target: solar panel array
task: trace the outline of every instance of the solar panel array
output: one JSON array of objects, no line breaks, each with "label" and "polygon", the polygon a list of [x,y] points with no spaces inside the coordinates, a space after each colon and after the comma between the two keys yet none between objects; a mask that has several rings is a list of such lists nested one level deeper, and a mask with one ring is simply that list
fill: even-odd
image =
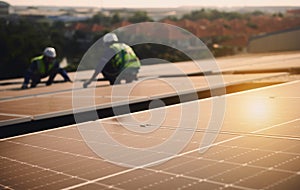
[{"label": "solar panel array", "polygon": [[[240,189],[244,190],[255,189],[298,189],[300,185],[300,128],[300,110],[298,106],[300,102],[300,80],[219,96],[112,117],[4,139],[0,139],[0,189],[166,189]],[[7,85],[1,86],[0,112],[0,127],[47,117],[52,118],[72,111],[71,92],[73,85],[68,83],[59,83],[46,88],[42,86],[26,91],[18,91],[20,80],[12,80],[8,90]],[[174,93],[168,84],[177,85],[182,93],[189,90],[180,76],[170,72],[168,77],[148,79],[136,85],[130,93],[129,101],[134,102],[160,99]],[[242,58],[224,59],[224,69],[230,67],[237,69],[241,64],[245,68],[257,62],[272,64],[283,60],[295,64],[298,54],[255,57],[247,59]],[[94,97],[98,109],[112,106],[111,87],[104,81],[98,81]],[[273,74],[224,75],[225,85],[243,84],[260,79],[286,75],[286,73],[277,73]],[[195,76],[188,78],[198,91],[208,89],[207,77]],[[113,98],[118,103],[124,101],[126,94]],[[76,92],[89,92],[94,88],[84,89],[77,87]],[[221,101],[223,106],[216,109],[215,104]],[[119,85],[120,93],[126,85]],[[148,66],[149,73],[155,68]],[[74,83],[81,85],[82,80]],[[181,146],[178,152],[173,150]],[[210,126],[221,126],[221,128],[215,128]]]},{"label": "solar panel array", "polygon": [[[299,103],[299,93],[300,81],[279,85],[257,90],[229,95],[226,98],[226,111],[222,128],[215,141],[211,144],[206,152],[200,154],[199,147],[203,135],[210,132],[205,130],[211,104],[214,98],[192,102],[203,108],[195,134],[184,149],[179,153],[173,156],[169,161],[149,167],[126,167],[115,164],[96,155],[87,145],[76,125],[10,139],[2,140],[0,144],[1,153],[0,158],[1,162],[0,183],[3,188],[12,189],[57,189],[61,188],[70,189],[162,189],[166,188],[181,189],[295,189],[300,186],[300,169],[299,165],[300,153],[299,131],[300,115],[299,108],[294,105]],[[174,106],[152,110],[152,113],[165,108],[168,113],[161,126],[151,133],[143,134],[135,133],[126,129],[123,125],[131,126],[130,122],[126,122],[126,118],[133,116],[139,119],[140,123],[147,121],[148,111],[121,116],[122,126],[118,121],[119,117],[90,122],[79,125],[80,130],[96,130],[92,126],[102,124],[106,130],[113,138],[129,147],[146,148],[165,141],[176,129],[179,118],[175,117],[180,111],[182,104]],[[126,159],[126,152],[119,152],[118,157]],[[261,106],[261,108],[252,110],[252,106]],[[101,146],[109,148],[110,144],[101,144]],[[147,123],[150,128],[152,123]]]}]

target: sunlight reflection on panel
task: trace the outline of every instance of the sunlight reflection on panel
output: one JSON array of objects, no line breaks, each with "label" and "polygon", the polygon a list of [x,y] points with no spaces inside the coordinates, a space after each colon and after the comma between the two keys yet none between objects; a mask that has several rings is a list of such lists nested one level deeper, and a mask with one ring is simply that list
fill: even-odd
[{"label": "sunlight reflection on panel", "polygon": [[276,117],[272,111],[276,105],[272,104],[273,101],[269,98],[265,97],[257,97],[249,96],[245,97],[239,98],[237,102],[233,104],[234,106],[234,110],[235,114],[234,114],[239,121],[245,124],[247,123],[247,126],[251,127],[255,127],[262,126],[269,124],[272,120],[276,119]]},{"label": "sunlight reflection on panel", "polygon": [[252,101],[247,102],[247,104],[246,111],[250,113],[249,114],[252,118],[256,119],[255,118],[259,119],[266,118],[268,116],[269,112],[268,102],[266,100],[268,99],[264,98],[259,98],[257,99],[252,99]]}]

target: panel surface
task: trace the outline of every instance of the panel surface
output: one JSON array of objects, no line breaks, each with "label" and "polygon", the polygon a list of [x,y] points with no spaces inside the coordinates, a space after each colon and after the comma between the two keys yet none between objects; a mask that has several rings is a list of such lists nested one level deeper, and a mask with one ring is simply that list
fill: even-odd
[{"label": "panel surface", "polygon": [[[224,119],[220,131],[208,128],[208,123],[217,121],[211,120],[212,106],[218,97],[165,107],[118,117],[110,118],[17,137],[0,140],[0,183],[2,188],[13,189],[58,189],[62,188],[70,189],[204,189],[297,189],[300,185],[300,142],[299,131],[300,111],[298,106],[300,102],[299,93],[300,81],[278,85],[227,95],[226,99]],[[168,150],[153,152],[149,155],[147,150],[165,142],[177,132],[181,135],[188,134],[195,125],[196,127],[192,137],[180,152],[157,164],[137,167],[126,167],[99,156],[91,148],[93,144],[109,153],[111,157],[119,158],[124,161],[146,159],[151,160],[152,156],[164,154],[168,155],[173,146],[169,146]],[[200,108],[198,122],[185,123],[179,131],[181,115],[185,105],[195,105]],[[145,152],[144,157],[133,157],[130,152],[123,151],[97,137],[104,134],[110,136],[122,146],[130,147],[134,154],[139,155],[138,151]],[[201,148],[202,141],[207,134],[216,134],[214,141]],[[165,113],[160,121],[151,119],[151,115]],[[141,128],[149,132],[143,134],[132,130]],[[86,139],[85,134],[94,134]],[[182,139],[178,138],[176,142],[181,143]],[[193,113],[188,113],[193,119]],[[101,125],[105,130],[99,130]]]}]

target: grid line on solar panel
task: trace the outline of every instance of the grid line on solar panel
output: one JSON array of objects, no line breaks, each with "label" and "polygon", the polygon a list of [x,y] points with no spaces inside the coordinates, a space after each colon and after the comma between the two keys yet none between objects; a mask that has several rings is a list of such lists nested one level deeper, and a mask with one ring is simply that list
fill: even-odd
[{"label": "grid line on solar panel", "polygon": [[[275,133],[271,133],[271,134],[266,132],[264,133],[254,132],[256,133],[250,132],[245,132],[241,131],[239,132],[232,130],[221,130],[220,132],[216,132],[216,131],[203,128],[199,128],[194,131],[197,132],[215,133],[222,134],[236,135],[251,136],[257,136],[269,138],[278,138],[296,140],[300,140],[300,132],[298,135],[297,132],[299,131],[295,131],[288,134],[289,130],[288,129],[292,126],[293,128],[293,126],[297,127],[299,125],[297,125],[300,121],[300,119],[295,119],[290,121],[286,124],[291,124],[291,126],[283,125],[280,127],[285,129],[285,131],[281,131],[279,130],[277,131],[283,132],[286,134]],[[176,126],[166,125],[162,125],[158,128],[163,129],[176,130],[177,128]],[[107,121],[101,123],[106,124],[113,126],[118,124],[118,122],[112,121]],[[136,125],[133,123],[127,123],[123,121],[122,122],[122,126],[129,126]],[[110,131],[111,134],[116,134],[119,132],[114,131]],[[189,130],[188,126],[185,128],[181,130]],[[147,127],[151,127],[152,125],[147,123]],[[152,138],[149,135],[145,137],[148,138]],[[278,127],[277,127],[273,129],[275,132]],[[293,129],[296,130],[298,129]],[[134,135],[137,136],[139,135]]]},{"label": "grid line on solar panel", "polygon": [[[234,169],[244,167],[250,167],[256,169],[262,169],[254,175],[246,177],[248,178],[242,179],[240,180],[243,181],[249,178],[249,179],[259,175],[262,175],[267,172],[272,170],[273,171],[278,172],[276,173],[281,173],[285,172],[288,173],[292,173],[289,171],[281,170],[277,170],[269,167],[265,167],[253,166],[237,164],[239,165],[236,167],[228,167],[231,169],[224,171],[226,172],[222,171],[221,173],[219,172],[214,176],[209,177],[208,179],[221,175],[224,173],[226,173]],[[214,163],[218,164],[219,163],[227,163],[222,160],[214,160]],[[179,173],[180,174],[172,174],[174,175],[182,177],[186,175],[183,175]],[[281,181],[285,181],[289,179],[291,177],[287,177],[287,178],[281,180]],[[245,187],[239,187],[237,188],[244,189],[249,189]],[[205,165],[205,166],[201,168],[205,168],[210,166],[209,165]],[[229,184],[222,184],[225,186],[231,185]],[[185,171],[190,169],[186,168],[185,167]],[[187,173],[191,173],[194,171],[191,171]],[[160,170],[158,170],[159,172],[163,172]],[[195,171],[199,169],[198,167]],[[200,159],[203,160],[203,158]],[[189,162],[191,162],[190,160]],[[235,164],[234,162],[233,164]],[[200,163],[199,165],[201,165]],[[168,174],[170,174],[169,172]],[[293,174],[295,174],[294,172]],[[146,169],[147,171],[147,168]],[[157,169],[156,171],[157,172]]]},{"label": "grid line on solar panel", "polygon": [[[273,182],[275,183],[269,185],[263,188],[266,189],[274,189],[272,188],[280,189],[284,189],[284,187],[280,188],[282,187],[277,187],[280,185],[291,180],[293,180],[298,177],[298,179],[295,180],[299,180],[300,179],[299,176],[300,175],[292,175],[286,178],[280,179],[276,182]],[[298,188],[296,187],[292,189]],[[292,183],[295,184],[297,183]]]},{"label": "grid line on solar panel", "polygon": [[[44,186],[47,186],[55,183],[59,183],[61,181],[57,181],[63,179],[62,181],[67,180],[76,180],[76,183],[83,180],[79,178],[78,177],[69,175],[64,173],[49,169],[50,168],[44,168],[39,166],[24,162],[18,160],[0,156],[1,159],[4,159],[18,164],[27,166],[31,167],[32,172],[23,173],[19,174],[18,179],[19,180],[13,180],[13,176],[10,178],[5,178],[4,182],[12,180],[14,183],[12,188],[19,188],[23,187],[24,188],[32,188],[36,185],[31,182],[41,180],[41,178],[46,178],[54,176],[60,176],[55,181],[49,180],[47,184],[44,184]],[[40,173],[42,174],[37,174]]]},{"label": "grid line on solar panel", "polygon": [[[42,150],[54,152],[65,154],[70,156],[86,158],[86,159],[99,160],[103,160],[101,159],[96,157],[88,156],[80,154],[64,151],[59,150],[55,149],[47,148],[40,146],[28,144],[14,141],[5,141],[7,142],[18,145],[26,146],[28,147],[37,149]],[[83,142],[82,140],[81,142]]]},{"label": "grid line on solar panel", "polygon": [[[286,162],[277,163],[276,165],[268,166],[261,165],[257,164],[253,161],[245,162],[243,159],[242,161],[236,160],[232,160],[229,158],[214,159],[210,157],[202,156],[204,157],[198,157],[199,159],[207,161],[211,161],[217,163],[221,163],[230,164],[239,167],[243,167],[247,166],[259,169],[267,170],[271,170],[275,171],[284,172],[292,174],[297,174],[298,170],[291,168],[289,170],[285,169],[283,169],[277,168],[280,166],[288,163],[289,162],[299,159],[299,156],[297,156],[290,158],[290,160]],[[264,157],[266,153],[264,151]],[[192,155],[191,158],[194,158]],[[264,159],[266,158],[262,158],[260,159]],[[237,157],[240,156],[239,154]],[[255,153],[257,152],[252,152]],[[208,166],[210,165],[205,165]],[[193,171],[188,171],[191,172]],[[276,157],[277,155],[274,157]],[[197,170],[196,168],[195,170]]]},{"label": "grid line on solar panel", "polygon": [[70,139],[69,138],[69,140],[70,140]]},{"label": "grid line on solar panel", "polygon": [[[293,133],[293,135],[272,134],[264,133],[242,132],[244,131],[238,132],[237,132],[233,130],[223,130],[219,132],[214,131],[216,130],[211,130],[203,128],[199,128],[194,131],[196,132],[203,132],[210,133],[225,134],[234,135],[253,136],[258,136],[268,138],[288,139],[293,140],[300,140],[300,136],[297,136],[298,134]],[[163,129],[175,130],[178,128],[171,126],[166,125],[162,125],[158,128]],[[122,125],[125,126],[132,126],[136,124],[126,123],[122,122]],[[288,124],[300,122],[300,119],[296,119],[290,122]],[[103,123],[113,125],[117,123],[113,122],[105,122]],[[186,127],[186,128],[180,130],[192,130],[192,128],[191,128]],[[114,132],[110,132],[110,134],[118,134],[117,132],[113,131]],[[148,135],[144,138],[152,138],[152,137]],[[136,135],[130,134],[133,136],[139,136],[137,133]],[[124,135],[126,135],[126,133],[121,134]],[[151,126],[149,123],[148,127]]]},{"label": "grid line on solar panel", "polygon": [[[127,171],[122,171],[122,173],[116,173],[112,175],[114,176],[107,176],[93,180],[92,182],[105,180],[106,179],[120,175],[133,171],[135,171],[131,169],[126,172]],[[289,121],[278,124],[268,127],[264,129],[260,129],[253,132],[253,133],[258,132],[259,132],[276,127],[290,123],[295,121]],[[225,143],[231,141],[241,138],[245,137],[243,136],[236,136],[238,137],[234,137],[228,140],[226,140],[219,142],[215,143],[212,145],[210,147]],[[199,150],[200,149],[196,149],[194,150],[182,153],[178,155],[174,156],[174,158],[175,158],[189,154]],[[290,171],[283,170],[279,170],[275,169],[274,171],[279,172],[285,172],[289,173]],[[268,171],[271,169],[268,167],[266,168],[262,167],[262,169],[266,169],[264,170]],[[148,166],[144,166],[142,168],[146,167]],[[243,166],[245,165],[240,165]],[[81,184],[84,185],[86,184]],[[224,162],[223,160],[222,162]],[[136,169],[138,169],[137,167]],[[79,185],[80,187],[80,184]]]},{"label": "grid line on solar panel", "polygon": [[202,178],[190,176],[187,174],[175,174],[173,173],[160,170],[161,171],[154,170],[147,168],[144,169],[147,170],[152,171],[158,173],[156,172],[167,174],[173,176],[170,178],[177,178],[179,177],[194,180],[195,183],[190,183],[187,185],[183,185],[182,188],[180,186],[179,188],[182,189],[190,187],[197,184],[197,182],[199,183],[206,182],[212,184],[221,186],[221,187],[217,189],[220,189],[223,187],[226,188],[230,187],[239,189],[244,190],[248,190],[249,188],[236,185],[235,185],[232,183],[225,183],[217,181],[212,180],[210,179],[211,177],[206,178]]},{"label": "grid line on solar panel", "polygon": [[[227,145],[219,145],[219,147],[225,151],[228,149],[232,148],[236,148],[245,150],[249,152],[254,151],[258,151],[258,150],[266,152],[284,153],[285,154],[293,156],[300,156],[300,152],[298,153],[285,151],[283,150],[278,151],[278,150],[275,151],[267,149],[261,148],[254,148],[242,147]],[[284,139],[287,140],[295,140],[293,139]]]},{"label": "grid line on solar panel", "polygon": [[[204,179],[199,180],[192,177],[186,176],[176,175],[170,174],[166,172],[151,171],[150,169],[138,169],[132,172],[124,174],[126,177],[121,176],[117,176],[116,178],[109,179],[101,181],[103,183],[110,184],[121,188],[130,189],[151,189],[155,188],[156,189],[163,189],[172,186],[173,189],[177,188],[178,189],[190,188],[194,185],[197,185],[197,188],[204,186],[208,186],[216,188],[216,187],[220,187],[222,183],[214,182],[208,182]],[[147,180],[148,184],[143,182]]]},{"label": "grid line on solar panel", "polygon": [[6,190],[15,190],[11,188],[11,187],[0,184],[0,188]]},{"label": "grid line on solar panel", "polygon": [[[9,183],[10,181],[14,182],[12,186],[8,188],[28,188],[32,189],[49,188],[50,185],[54,185],[56,189],[57,187],[58,189],[57,184],[58,183],[70,180],[77,180],[77,184],[79,181],[89,181],[89,180],[79,176],[80,175],[71,175],[67,173],[69,172],[64,172],[52,169],[46,168],[33,164],[1,156],[0,157],[1,160],[5,160],[16,164],[19,168],[25,166],[27,166],[29,171],[23,170],[22,169],[10,171],[3,173],[2,175],[6,177],[1,180],[0,181],[2,183]],[[109,187],[104,184],[103,184],[96,182],[96,184],[101,185],[104,187]],[[43,180],[41,181],[46,180],[44,184],[39,181]],[[12,177],[8,177],[10,172]],[[17,177],[16,173],[18,173]],[[53,179],[50,178],[55,178]],[[68,184],[71,185],[73,184]],[[64,187],[66,186],[61,186]]]}]

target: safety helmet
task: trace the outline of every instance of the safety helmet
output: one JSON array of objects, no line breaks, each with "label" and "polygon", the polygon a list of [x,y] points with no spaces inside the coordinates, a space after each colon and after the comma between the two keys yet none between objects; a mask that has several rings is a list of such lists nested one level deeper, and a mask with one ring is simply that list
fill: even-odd
[{"label": "safety helmet", "polygon": [[51,58],[55,58],[56,56],[56,52],[54,48],[52,47],[49,47],[45,48],[45,49],[43,53],[44,55]]},{"label": "safety helmet", "polygon": [[105,43],[117,42],[118,40],[118,38],[116,34],[112,33],[108,33],[104,35],[103,40]]}]

